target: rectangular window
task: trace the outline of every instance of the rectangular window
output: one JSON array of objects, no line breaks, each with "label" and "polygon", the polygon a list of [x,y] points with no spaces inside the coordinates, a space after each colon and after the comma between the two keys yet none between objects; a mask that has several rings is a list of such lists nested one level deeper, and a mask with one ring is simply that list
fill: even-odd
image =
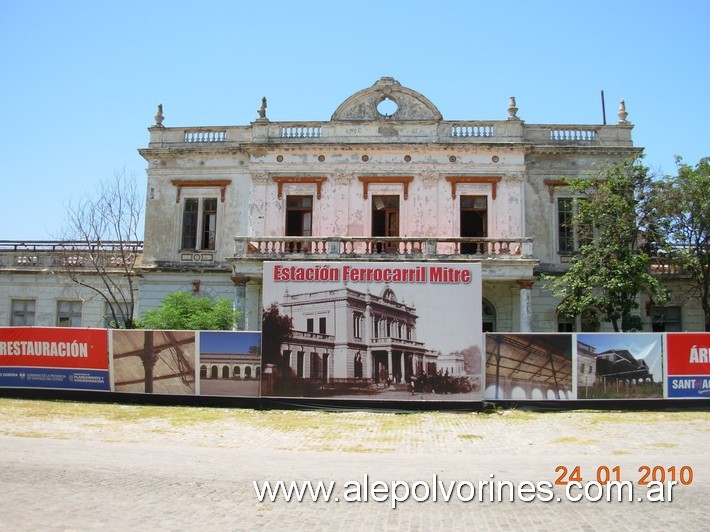
[{"label": "rectangular window", "polygon": [[215,248],[216,227],[217,215],[217,199],[215,198],[203,200],[202,229],[202,249],[209,250],[214,250]]},{"label": "rectangular window", "polygon": [[115,302],[116,316],[115,321],[112,311],[112,306],[108,302],[104,302],[104,328],[126,328],[126,324],[123,317],[128,315],[127,307],[123,305],[121,309]]},{"label": "rectangular window", "polygon": [[306,331],[310,333],[314,332],[314,319],[312,318],[307,318],[306,322]]},{"label": "rectangular window", "polygon": [[[460,236],[466,238],[480,238],[488,236],[487,229],[487,196],[470,196],[466,195],[460,197]],[[462,254],[486,253],[486,243],[481,243],[463,242],[460,249]]]},{"label": "rectangular window", "polygon": [[326,318],[324,317],[320,317],[319,320],[319,333],[322,334],[326,334]]},{"label": "rectangular window", "polygon": [[36,304],[35,300],[12,300],[11,305],[11,326],[31,326],[35,325],[35,308]]},{"label": "rectangular window", "polygon": [[355,338],[362,338],[362,323],[363,315],[358,312],[353,312],[353,334]]},{"label": "rectangular window", "polygon": [[575,249],[574,240],[573,209],[573,198],[558,198],[557,220],[558,232],[558,252],[561,254],[569,254],[573,253]]},{"label": "rectangular window", "polygon": [[681,316],[681,307],[677,306],[663,307],[653,306],[651,310],[652,322],[652,330],[655,332],[678,332],[682,331]]},{"label": "rectangular window", "polygon": [[312,232],[312,196],[287,196],[286,207],[286,236],[311,236]]},{"label": "rectangular window", "polygon": [[592,237],[592,232],[590,227],[586,226],[580,226],[575,219],[579,205],[585,199],[567,198],[557,198],[557,237],[558,253],[561,255],[570,255],[579,250],[580,246],[584,245],[590,242]]},{"label": "rectangular window", "polygon": [[62,327],[81,327],[82,315],[82,301],[58,301],[57,306],[57,326]]},{"label": "rectangular window", "polygon": [[216,249],[217,205],[217,198],[206,198],[201,201],[195,198],[187,198],[184,205],[182,229],[182,249],[189,250],[212,250]]}]

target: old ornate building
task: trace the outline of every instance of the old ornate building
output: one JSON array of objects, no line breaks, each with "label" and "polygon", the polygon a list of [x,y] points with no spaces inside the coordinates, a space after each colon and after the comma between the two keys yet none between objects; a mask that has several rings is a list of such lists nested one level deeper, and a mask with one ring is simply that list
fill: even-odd
[{"label": "old ornate building", "polygon": [[499,120],[444,120],[436,106],[423,95],[386,77],[345,99],[328,121],[278,122],[268,119],[265,98],[254,122],[243,126],[165,127],[162,106],[150,131],[150,145],[139,151],[149,164],[141,309],[151,308],[170,291],[198,287],[207,294],[233,298],[244,313],[244,329],[259,329],[263,262],[268,260],[473,261],[482,263],[484,329],[505,331],[555,331],[567,325],[557,322],[556,301],[537,280],[540,272],[563,269],[575,247],[574,237],[565,222],[575,204],[559,177],[595,176],[603,166],[640,152],[633,144],[622,101],[617,125],[526,124],[518,115],[515,98],[510,98],[506,116]]},{"label": "old ornate building", "polygon": [[[557,301],[539,278],[541,273],[563,271],[577,245],[575,231],[568,225],[575,208],[575,196],[563,186],[562,177],[594,177],[607,165],[641,152],[633,143],[623,100],[614,125],[527,124],[519,115],[514,97],[503,103],[499,120],[445,120],[434,104],[423,95],[387,77],[346,98],[327,121],[277,122],[268,118],[265,98],[252,123],[239,126],[168,127],[160,105],[147,147],[138,150],[147,162],[146,221],[139,284],[139,311],[155,307],[166,294],[178,290],[233,299],[243,313],[240,329],[260,330],[263,262],[268,260],[478,262],[483,265],[483,330],[544,332],[584,330],[580,317],[571,323],[557,317]],[[5,274],[0,285],[0,325],[64,325],[97,327],[105,324],[107,314],[100,299],[69,285],[51,273],[60,266],[52,250],[57,243],[6,242],[0,248],[0,270]],[[645,330],[703,330],[698,302],[679,298],[663,308],[641,298],[640,307]]]}]

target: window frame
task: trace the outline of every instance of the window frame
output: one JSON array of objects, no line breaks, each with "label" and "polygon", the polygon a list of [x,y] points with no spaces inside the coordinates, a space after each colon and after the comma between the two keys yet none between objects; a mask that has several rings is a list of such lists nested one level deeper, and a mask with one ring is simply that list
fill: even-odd
[{"label": "window frame", "polygon": [[[80,300],[57,300],[57,308],[56,323],[58,327],[66,327],[73,328],[82,326],[83,314],[83,302]],[[71,307],[67,314],[62,310],[62,306],[69,303]],[[63,324],[62,320],[69,320],[69,324]],[[78,323],[74,322],[77,317],[78,319]],[[76,310],[78,305],[78,311]]]},{"label": "window frame", "polygon": [[[197,195],[184,198],[181,204],[180,233],[180,251],[217,251],[218,227],[220,216],[220,210],[218,198],[210,195]],[[196,205],[196,209],[188,211],[188,206]]]},{"label": "window frame", "polygon": [[[36,319],[36,299],[17,298],[11,300],[10,325],[13,326],[34,326]],[[16,316],[22,316],[22,324],[16,321]],[[21,309],[16,309],[16,304],[22,304],[23,308]],[[27,307],[30,302],[32,306],[31,314]],[[27,317],[31,315],[31,323],[27,323]]]}]

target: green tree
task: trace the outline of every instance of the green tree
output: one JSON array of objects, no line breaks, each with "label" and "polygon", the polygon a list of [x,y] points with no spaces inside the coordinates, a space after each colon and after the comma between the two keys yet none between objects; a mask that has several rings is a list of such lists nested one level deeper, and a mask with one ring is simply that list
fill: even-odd
[{"label": "green tree", "polygon": [[280,366],[286,366],[286,362],[282,360],[281,351],[281,346],[285,338],[288,337],[293,329],[293,323],[291,317],[280,314],[277,302],[272,304],[263,312],[262,335],[262,359],[265,364],[272,364]]},{"label": "green tree", "polygon": [[705,331],[710,332],[710,158],[702,158],[695,167],[685,164],[680,157],[676,157],[677,176],[667,176],[656,185],[653,197],[654,212],[656,216],[655,227],[655,246],[673,263],[679,267],[679,271],[688,275],[692,281],[691,297],[697,297],[704,313]]},{"label": "green tree", "polygon": [[198,297],[188,292],[173,292],[162,299],[160,306],[144,312],[140,324],[140,328],[151,329],[192,330],[231,330],[235,327],[239,314],[233,307],[232,303],[229,299],[221,298],[212,299],[205,297]]},{"label": "green tree", "polygon": [[615,331],[640,329],[641,319],[635,312],[638,307],[637,295],[645,292],[658,302],[664,301],[667,295],[657,278],[650,274],[649,258],[644,249],[644,241],[640,236],[648,229],[649,192],[652,186],[650,172],[640,158],[626,160],[607,169],[596,179],[577,178],[566,180],[570,189],[585,199],[577,202],[577,211],[573,217],[574,226],[589,231],[577,254],[573,256],[568,271],[558,277],[548,277],[553,293],[562,300],[558,309],[561,315],[571,317],[585,313],[590,319],[611,323]]}]

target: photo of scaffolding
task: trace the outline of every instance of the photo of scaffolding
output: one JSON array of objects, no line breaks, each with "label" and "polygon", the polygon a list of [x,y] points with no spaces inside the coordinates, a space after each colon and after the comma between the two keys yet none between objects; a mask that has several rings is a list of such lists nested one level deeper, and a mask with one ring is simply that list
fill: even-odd
[{"label": "photo of scaffolding", "polygon": [[572,342],[572,334],[538,334],[534,333],[518,334],[502,334],[486,333],[486,387],[484,398],[494,400],[568,400],[576,398],[573,386]]},{"label": "photo of scaffolding", "polygon": [[113,330],[111,339],[112,391],[163,394],[195,394],[195,331],[137,330]]}]

